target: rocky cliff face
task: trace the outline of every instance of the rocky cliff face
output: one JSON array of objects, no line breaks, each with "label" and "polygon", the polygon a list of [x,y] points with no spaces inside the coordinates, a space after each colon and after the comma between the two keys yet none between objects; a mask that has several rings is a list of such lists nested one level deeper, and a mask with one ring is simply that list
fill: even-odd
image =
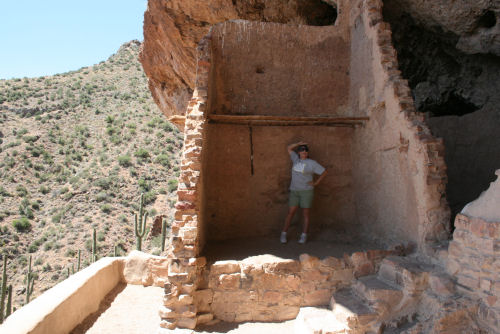
[{"label": "rocky cliff face", "polygon": [[151,91],[156,102],[167,116],[184,115],[187,104],[195,84],[196,70],[196,45],[204,35],[208,33],[210,26],[220,22],[237,19],[256,21],[318,25],[334,24],[337,14],[335,7],[319,0],[221,0],[199,1],[173,0],[169,1],[161,0],[149,0],[144,22],[144,42],[140,60],[149,79]]},{"label": "rocky cliff face", "polygon": [[[398,52],[398,57],[403,75],[409,81],[418,111],[424,112],[435,135],[443,137],[445,141],[449,181],[447,194],[453,213],[458,212],[465,204],[478,196],[482,190],[486,189],[495,171],[500,165],[500,137],[497,132],[500,121],[500,97],[498,93],[500,86],[500,3],[493,0],[461,1],[449,0],[385,0],[384,5],[384,20],[390,23],[393,31],[393,42]],[[140,60],[149,79],[150,88],[157,103],[166,116],[183,115],[195,84],[196,70],[196,45],[215,23],[235,19],[298,24],[321,25],[334,24],[337,14],[335,0],[217,0],[203,1],[181,0],[149,0],[144,23],[144,42]]]}]

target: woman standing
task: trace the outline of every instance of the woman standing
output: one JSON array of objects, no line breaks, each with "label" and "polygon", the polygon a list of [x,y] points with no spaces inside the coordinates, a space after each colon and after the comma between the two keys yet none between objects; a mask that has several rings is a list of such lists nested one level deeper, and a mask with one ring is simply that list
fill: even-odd
[{"label": "woman standing", "polygon": [[[308,148],[307,143],[301,141],[297,143],[289,145],[287,149],[293,164],[292,169],[292,175],[290,187],[289,210],[280,239],[281,243],[287,243],[287,233],[291,222],[298,208],[302,208],[304,220],[303,231],[298,242],[304,244],[307,239],[307,235],[309,224],[310,209],[312,205],[314,191],[314,187],[320,183],[327,173],[326,169],[315,161],[308,158]],[[320,175],[315,182],[313,178],[314,174]],[[296,153],[294,148],[298,148]]]}]

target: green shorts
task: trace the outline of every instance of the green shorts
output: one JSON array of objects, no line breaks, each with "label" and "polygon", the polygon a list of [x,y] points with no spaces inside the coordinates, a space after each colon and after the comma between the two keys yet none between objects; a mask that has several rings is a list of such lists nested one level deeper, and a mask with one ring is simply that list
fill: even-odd
[{"label": "green shorts", "polygon": [[312,189],[310,190],[296,191],[292,190],[290,191],[289,202],[289,206],[291,207],[298,206],[301,208],[311,208],[312,206],[313,199],[314,195],[314,190]]}]

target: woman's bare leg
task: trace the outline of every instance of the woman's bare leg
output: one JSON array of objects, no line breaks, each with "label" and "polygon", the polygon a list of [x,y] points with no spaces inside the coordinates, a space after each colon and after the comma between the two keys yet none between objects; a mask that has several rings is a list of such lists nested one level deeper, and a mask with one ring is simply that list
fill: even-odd
[{"label": "woman's bare leg", "polygon": [[289,207],[289,211],[287,216],[285,220],[285,225],[283,229],[283,232],[287,232],[290,226],[292,220],[298,208],[298,206],[292,206],[294,207]]},{"label": "woman's bare leg", "polygon": [[307,233],[308,231],[309,225],[310,209],[308,208],[304,208],[302,209],[303,211],[304,222],[303,225],[303,233]]}]

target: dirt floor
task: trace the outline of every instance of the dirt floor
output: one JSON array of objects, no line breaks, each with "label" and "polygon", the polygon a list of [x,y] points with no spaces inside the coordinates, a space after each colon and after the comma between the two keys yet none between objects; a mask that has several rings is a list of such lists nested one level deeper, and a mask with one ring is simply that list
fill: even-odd
[{"label": "dirt floor", "polygon": [[272,255],[284,259],[292,259],[297,260],[301,254],[305,253],[322,259],[329,256],[333,256],[338,258],[342,258],[344,253],[350,255],[355,252],[373,249],[383,249],[383,248],[371,242],[339,237],[335,238],[326,238],[320,235],[313,235],[309,237],[307,244],[298,244],[299,233],[289,233],[288,243],[284,244],[279,243],[279,234],[275,238],[263,237],[255,238],[235,239],[223,241],[211,242],[204,248],[208,250],[202,255],[207,257],[208,262],[213,262],[219,260],[242,260],[249,257],[264,255]]}]

